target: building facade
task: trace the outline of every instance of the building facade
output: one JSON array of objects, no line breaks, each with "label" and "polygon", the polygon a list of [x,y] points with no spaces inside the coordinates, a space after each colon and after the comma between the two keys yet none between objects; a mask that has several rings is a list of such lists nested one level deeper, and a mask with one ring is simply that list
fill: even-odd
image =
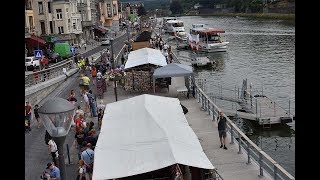
[{"label": "building facade", "polygon": [[43,37],[49,42],[66,41],[72,44],[79,44],[81,39],[82,30],[81,21],[81,16],[77,9],[77,0],[33,0],[35,27],[35,31],[37,35]]},{"label": "building facade", "polygon": [[133,20],[132,17],[138,17],[138,8],[142,6],[143,8],[144,4],[143,1],[133,1],[131,2],[125,2],[121,3],[122,10],[123,14],[123,18],[126,19],[128,19],[132,21]]},{"label": "building facade", "polygon": [[26,0],[25,3],[25,37],[30,37],[30,34],[34,33],[35,30],[34,17],[33,9],[32,4],[33,6],[32,1],[34,0]]},{"label": "building facade", "polygon": [[99,12],[100,22],[102,26],[106,27],[112,31],[117,32],[115,31],[119,31],[119,10],[118,1],[116,0],[104,0],[101,2],[99,2]]}]

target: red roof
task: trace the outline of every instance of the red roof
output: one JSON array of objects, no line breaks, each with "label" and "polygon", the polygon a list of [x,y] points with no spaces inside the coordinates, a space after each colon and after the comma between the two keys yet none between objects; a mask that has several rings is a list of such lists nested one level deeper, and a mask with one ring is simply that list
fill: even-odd
[{"label": "red roof", "polygon": [[31,47],[44,46],[46,43],[46,41],[34,35],[29,36],[31,37],[25,39],[25,41],[27,44],[27,46]]},{"label": "red roof", "polygon": [[46,41],[36,36],[32,35],[31,34],[31,39],[32,39],[42,44],[46,44]]},{"label": "red roof", "polygon": [[225,31],[221,29],[208,29],[204,30],[199,30],[198,32],[209,34],[226,33],[225,32]]}]

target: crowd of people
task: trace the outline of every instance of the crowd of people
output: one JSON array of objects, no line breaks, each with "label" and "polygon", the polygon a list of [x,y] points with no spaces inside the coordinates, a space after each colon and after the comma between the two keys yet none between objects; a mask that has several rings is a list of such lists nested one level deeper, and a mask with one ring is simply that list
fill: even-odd
[{"label": "crowd of people", "polygon": [[154,37],[149,40],[150,46],[150,47],[154,49],[158,49],[163,53],[166,58],[166,60],[168,64],[173,62],[173,56],[172,49],[171,45],[168,44],[164,42],[164,41],[161,36],[158,35]]}]

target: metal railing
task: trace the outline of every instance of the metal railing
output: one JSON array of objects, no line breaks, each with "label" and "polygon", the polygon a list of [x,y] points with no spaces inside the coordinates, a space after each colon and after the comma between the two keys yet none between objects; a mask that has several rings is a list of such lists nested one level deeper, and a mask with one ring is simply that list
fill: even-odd
[{"label": "metal railing", "polygon": [[73,60],[69,60],[61,64],[50,68],[35,72],[31,73],[32,74],[25,75],[25,87],[30,87],[39,83],[44,82],[59,76],[64,74],[63,72],[63,68],[66,68],[67,72],[68,71],[71,69],[76,68],[75,64],[74,64]]},{"label": "metal railing", "polygon": [[[258,175],[262,177],[265,171],[274,177],[274,179],[290,180],[296,179],[284,169],[275,161],[267,154],[247,137],[227,116],[225,116],[227,120],[227,127],[228,131],[231,135],[231,144],[236,143],[238,144],[238,153],[241,154],[244,152],[247,154],[247,164],[251,164],[253,159],[259,166],[259,171]],[[195,85],[195,92],[196,98],[201,105],[202,108],[212,116],[212,120],[215,121],[221,111],[206,94],[202,90],[196,82]]]}]

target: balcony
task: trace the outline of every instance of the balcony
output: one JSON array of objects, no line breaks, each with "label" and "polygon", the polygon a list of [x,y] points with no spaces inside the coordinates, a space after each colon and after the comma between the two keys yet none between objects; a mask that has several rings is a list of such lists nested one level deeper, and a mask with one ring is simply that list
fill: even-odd
[{"label": "balcony", "polygon": [[90,27],[94,25],[95,24],[91,21],[82,21],[82,27]]}]

